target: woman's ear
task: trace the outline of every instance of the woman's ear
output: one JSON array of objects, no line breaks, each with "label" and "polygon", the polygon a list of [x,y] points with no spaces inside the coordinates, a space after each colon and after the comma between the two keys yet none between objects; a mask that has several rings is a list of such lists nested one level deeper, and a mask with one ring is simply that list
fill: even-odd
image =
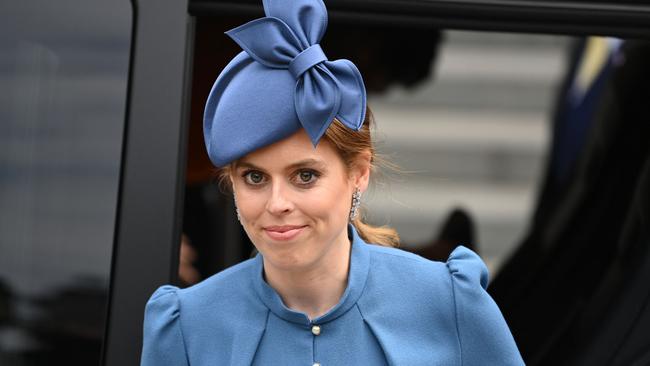
[{"label": "woman's ear", "polygon": [[367,150],[362,152],[358,155],[352,168],[352,179],[354,186],[359,188],[361,192],[365,192],[368,188],[371,169],[371,152]]}]

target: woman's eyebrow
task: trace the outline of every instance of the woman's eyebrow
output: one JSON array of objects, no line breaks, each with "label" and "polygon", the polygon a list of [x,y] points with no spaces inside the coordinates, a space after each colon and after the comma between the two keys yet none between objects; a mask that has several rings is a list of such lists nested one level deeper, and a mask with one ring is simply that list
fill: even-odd
[{"label": "woman's eyebrow", "polygon": [[[311,167],[315,166],[321,169],[326,169],[326,164],[320,160],[314,159],[306,159],[293,163],[289,165],[284,169],[289,170],[295,169],[300,167],[304,167],[308,166]],[[246,168],[257,170],[264,171],[264,169],[253,164],[245,161],[241,162],[237,162],[235,168],[235,169]]]},{"label": "woman's eyebrow", "polygon": [[299,167],[310,166],[316,166],[323,169],[327,166],[322,161],[314,159],[305,159],[292,164],[287,167],[287,169],[294,169]]},{"label": "woman's eyebrow", "polygon": [[263,169],[251,163],[247,162],[237,162],[235,165],[235,169],[246,168],[257,170],[263,170]]}]

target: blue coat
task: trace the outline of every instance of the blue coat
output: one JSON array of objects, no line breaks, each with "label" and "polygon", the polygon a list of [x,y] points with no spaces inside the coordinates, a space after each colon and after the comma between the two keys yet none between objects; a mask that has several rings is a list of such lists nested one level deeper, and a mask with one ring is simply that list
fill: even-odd
[{"label": "blue coat", "polygon": [[523,365],[522,360],[512,336],[497,306],[485,290],[487,283],[487,269],[479,257],[467,248],[458,246],[446,263],[434,262],[404,251],[365,243],[351,225],[352,250],[347,287],[339,303],[326,314],[311,321],[305,314],[288,309],[274,290],[263,280],[263,261],[260,255],[225,270],[185,290],[166,285],[155,291],[146,305],[144,324],[144,341],[141,362],[142,366],[273,365],[373,365]]}]

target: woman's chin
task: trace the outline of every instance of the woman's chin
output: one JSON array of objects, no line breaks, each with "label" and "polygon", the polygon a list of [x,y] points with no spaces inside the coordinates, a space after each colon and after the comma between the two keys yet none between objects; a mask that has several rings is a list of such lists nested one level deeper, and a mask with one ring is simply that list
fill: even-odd
[{"label": "woman's chin", "polygon": [[300,250],[292,245],[288,244],[284,244],[280,246],[272,244],[267,244],[263,251],[261,251],[266,263],[284,271],[300,270],[309,267],[310,259],[311,258],[310,253],[300,252]]},{"label": "woman's chin", "polygon": [[283,271],[294,271],[299,270],[305,267],[304,258],[297,258],[292,256],[282,255],[277,256],[273,256],[272,258],[268,258],[270,264],[279,269]]}]

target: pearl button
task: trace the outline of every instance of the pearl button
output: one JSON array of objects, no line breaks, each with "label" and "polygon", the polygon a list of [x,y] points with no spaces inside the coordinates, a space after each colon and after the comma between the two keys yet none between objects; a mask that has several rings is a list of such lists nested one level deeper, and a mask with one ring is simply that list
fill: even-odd
[{"label": "pearl button", "polygon": [[[313,325],[311,329],[312,333],[317,336],[321,333],[321,329],[320,326],[316,325]],[[317,365],[319,364],[315,364],[313,365]]]}]

